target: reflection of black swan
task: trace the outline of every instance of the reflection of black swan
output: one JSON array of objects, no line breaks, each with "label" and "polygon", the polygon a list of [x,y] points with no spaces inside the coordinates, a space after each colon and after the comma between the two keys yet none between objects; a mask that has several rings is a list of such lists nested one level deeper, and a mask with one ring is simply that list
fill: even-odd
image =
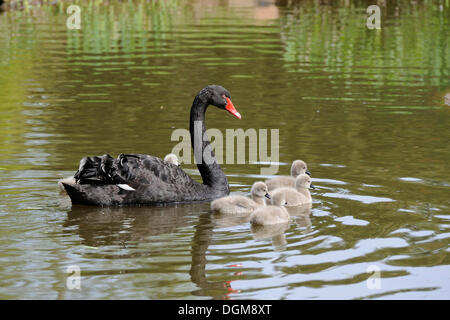
[{"label": "reflection of black swan", "polygon": [[86,157],[81,160],[79,168],[74,177],[76,183],[62,183],[74,204],[84,204],[106,206],[123,205],[205,201],[221,197],[229,194],[229,187],[227,179],[216,160],[208,140],[203,138],[205,134],[205,113],[209,104],[228,111],[236,117],[241,117],[234,107],[230,99],[230,95],[226,89],[220,86],[210,85],[201,90],[195,98],[191,108],[190,117],[190,126],[191,142],[198,168],[203,180],[203,184],[196,182],[178,166],[174,165],[154,156],[137,154],[120,154],[116,160],[108,155],[97,157]]}]

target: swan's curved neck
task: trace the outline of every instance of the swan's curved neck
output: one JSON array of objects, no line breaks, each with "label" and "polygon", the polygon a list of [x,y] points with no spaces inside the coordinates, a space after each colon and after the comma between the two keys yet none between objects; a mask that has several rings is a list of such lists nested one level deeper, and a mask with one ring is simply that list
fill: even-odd
[{"label": "swan's curved neck", "polygon": [[205,113],[209,103],[202,97],[198,95],[194,100],[190,114],[190,126],[191,144],[194,151],[194,158],[203,180],[203,184],[207,185],[215,189],[229,193],[229,185],[226,177],[216,160],[215,155],[210,145],[209,140],[206,134],[205,119]]}]

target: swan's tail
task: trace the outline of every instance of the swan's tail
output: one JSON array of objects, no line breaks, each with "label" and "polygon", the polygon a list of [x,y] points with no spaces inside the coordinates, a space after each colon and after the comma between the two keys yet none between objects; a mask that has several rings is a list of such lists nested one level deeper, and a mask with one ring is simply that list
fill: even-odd
[{"label": "swan's tail", "polygon": [[125,194],[119,191],[123,189],[121,189],[116,185],[100,185],[78,184],[71,184],[62,182],[62,184],[70,198],[71,198],[72,204],[81,204],[103,206],[110,206],[120,204]]},{"label": "swan's tail", "polygon": [[137,191],[126,182],[116,173],[117,167],[121,162],[125,163],[121,156],[116,160],[107,154],[102,156],[86,157],[80,160],[79,168],[72,179],[62,179],[59,183],[69,196],[73,204],[83,204],[104,206],[119,205],[127,194]]},{"label": "swan's tail", "polygon": [[79,185],[65,182],[61,182],[62,187],[63,187],[71,199],[71,200],[73,204],[80,204],[84,203],[86,199],[83,196],[83,191],[82,193],[80,189],[79,191]]},{"label": "swan's tail", "polygon": [[68,178],[60,179],[58,182],[58,187],[59,187],[61,192],[64,192],[65,190],[63,183],[70,184],[75,184],[76,182],[74,177],[66,177]]},{"label": "swan's tail", "polygon": [[71,195],[68,191],[67,185],[72,190],[79,184],[89,184],[94,185],[111,183],[112,178],[111,177],[113,159],[110,155],[105,155],[100,157],[84,157],[80,162],[79,168],[73,177],[69,177],[62,179],[58,180],[58,186],[62,192],[66,191],[69,195]]},{"label": "swan's tail", "polygon": [[79,168],[74,177],[76,182],[82,184],[107,184],[114,183],[113,179],[114,173],[114,165],[113,167],[114,159],[109,155],[104,155],[100,157],[96,156],[92,157],[84,157],[80,162]]}]

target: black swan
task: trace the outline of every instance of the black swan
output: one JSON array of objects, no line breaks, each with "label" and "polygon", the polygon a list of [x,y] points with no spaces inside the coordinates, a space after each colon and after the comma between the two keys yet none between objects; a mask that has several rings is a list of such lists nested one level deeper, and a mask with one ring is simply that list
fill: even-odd
[{"label": "black swan", "polygon": [[80,162],[79,170],[75,173],[73,183],[69,183],[69,179],[61,182],[70,197],[73,204],[82,204],[104,206],[142,205],[205,201],[209,201],[229,194],[229,187],[227,179],[216,160],[214,153],[205,134],[205,115],[208,105],[213,105],[221,109],[226,110],[239,119],[242,117],[232,104],[229,92],[223,87],[216,85],[209,85],[201,90],[196,96],[193,102],[190,113],[190,128],[191,142],[198,169],[202,177],[203,184],[199,183],[193,179],[178,166],[154,156],[138,154],[121,154],[115,159],[108,155],[89,157],[84,157]]}]

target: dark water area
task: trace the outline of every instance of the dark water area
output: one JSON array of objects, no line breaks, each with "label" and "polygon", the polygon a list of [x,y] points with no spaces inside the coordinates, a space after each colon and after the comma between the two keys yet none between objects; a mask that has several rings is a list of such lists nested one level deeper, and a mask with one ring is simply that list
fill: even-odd
[{"label": "dark water area", "polygon": [[[0,299],[450,299],[449,263],[450,118],[445,96],[450,94],[449,1],[388,1],[381,9],[381,30],[371,30],[366,27],[368,1],[196,1],[170,0],[163,2],[81,2],[81,30],[69,30],[66,26],[68,2],[0,12],[0,241]],[[315,186],[312,206],[294,211],[289,225],[262,230],[252,229],[246,217],[228,217],[212,214],[208,203],[136,208],[102,208],[71,205],[69,197],[58,190],[57,180],[74,174],[82,156],[138,152],[163,157],[179,142],[171,139],[175,129],[189,129],[189,109],[196,93],[207,84],[221,84],[230,91],[234,105],[242,115],[241,121],[211,106],[206,115],[206,126],[225,133],[227,129],[279,130],[278,174],[288,174],[293,159],[307,161]],[[233,194],[247,195],[253,182],[271,177],[260,170],[269,164],[261,157],[251,162],[247,152],[245,163],[221,163]],[[77,266],[81,272],[81,289],[68,288],[69,266]],[[182,167],[196,179],[201,180],[194,164],[183,162]]]}]

